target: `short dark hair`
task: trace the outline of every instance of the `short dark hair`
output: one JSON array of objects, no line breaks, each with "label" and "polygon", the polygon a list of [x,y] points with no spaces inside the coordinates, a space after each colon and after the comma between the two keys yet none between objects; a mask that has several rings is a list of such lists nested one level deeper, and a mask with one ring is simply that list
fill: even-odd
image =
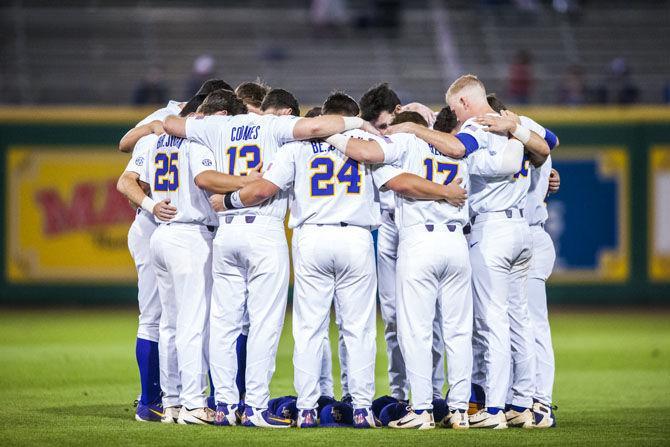
[{"label": "short dark hair", "polygon": [[378,118],[382,111],[386,111],[389,113],[393,113],[397,105],[401,104],[400,100],[396,93],[391,89],[389,87],[388,83],[383,83],[370,89],[361,97],[360,101],[361,117],[368,122]]},{"label": "short dark hair", "polygon": [[266,95],[261,104],[261,110],[265,111],[270,108],[282,109],[287,108],[291,109],[291,114],[295,116],[300,116],[300,110],[298,101],[293,94],[283,89],[271,89]]},{"label": "short dark hair", "polygon": [[497,97],[495,93],[492,93],[487,95],[487,100],[492,109],[499,113],[503,110],[507,110],[507,108],[503,102]]},{"label": "short dark hair", "polygon": [[198,111],[206,115],[211,115],[217,112],[225,110],[229,115],[235,115],[247,113],[246,105],[238,98],[232,90],[217,90],[210,93],[205,99],[199,108]]},{"label": "short dark hair", "polygon": [[178,116],[185,117],[192,113],[196,112],[198,108],[203,102],[207,96],[206,94],[196,94],[185,104]]},{"label": "short dark hair", "polygon": [[226,82],[220,79],[210,79],[203,82],[196,94],[197,95],[203,94],[205,96],[217,90],[228,90],[233,91],[233,88]]},{"label": "short dark hair", "polygon": [[423,126],[428,127],[428,123],[423,117],[422,115],[417,112],[411,111],[401,112],[396,114],[391,124],[393,125],[398,124],[405,122],[410,122],[418,124]]},{"label": "short dark hair", "polygon": [[311,118],[319,116],[323,115],[322,114],[322,108],[317,106],[318,107],[314,107],[305,113],[304,117],[307,118]]},{"label": "short dark hair", "polygon": [[244,103],[255,107],[260,107],[266,95],[270,90],[269,86],[259,82],[243,82],[236,87],[235,92],[238,97],[243,100]]},{"label": "short dark hair", "polygon": [[449,106],[445,106],[447,107],[442,108],[438,114],[435,122],[432,129],[444,132],[449,133],[456,127],[458,122],[456,114],[452,110]]},{"label": "short dark hair", "polygon": [[332,114],[353,117],[357,116],[360,111],[359,106],[353,98],[345,93],[340,91],[335,91],[329,95],[322,105],[322,114]]}]

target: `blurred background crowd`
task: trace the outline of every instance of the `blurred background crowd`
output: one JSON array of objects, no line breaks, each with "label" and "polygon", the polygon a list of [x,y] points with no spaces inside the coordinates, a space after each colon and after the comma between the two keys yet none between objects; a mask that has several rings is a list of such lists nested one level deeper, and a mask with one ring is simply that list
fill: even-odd
[{"label": "blurred background crowd", "polygon": [[163,104],[169,99],[188,99],[205,79],[220,76],[233,85],[259,77],[270,85],[292,90],[303,103],[318,103],[334,88],[344,89],[356,97],[377,82],[388,81],[400,92],[403,102],[416,101],[439,104],[446,86],[461,73],[475,72],[489,88],[513,104],[558,104],[576,106],[590,104],[670,103],[670,0],[619,1],[569,0],[230,0],[110,0],[5,0],[0,7],[0,102],[12,104]]}]

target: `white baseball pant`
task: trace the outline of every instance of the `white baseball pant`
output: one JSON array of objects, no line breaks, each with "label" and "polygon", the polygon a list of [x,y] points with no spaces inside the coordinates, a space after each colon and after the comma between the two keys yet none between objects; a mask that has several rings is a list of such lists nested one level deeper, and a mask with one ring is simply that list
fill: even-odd
[{"label": "white baseball pant", "polygon": [[321,375],[319,380],[320,394],[322,396],[334,397],[334,387],[332,371],[332,355],[328,333],[328,328],[324,339],[322,351]]},{"label": "white baseball pant", "polygon": [[472,311],[471,273],[466,242],[459,225],[433,225],[432,231],[423,224],[400,230],[396,284],[398,332],[398,338],[403,355],[412,395],[412,407],[419,410],[432,408],[433,392],[433,325],[438,302],[448,366],[447,377],[450,387],[448,406],[452,409],[467,409],[470,392],[470,383],[472,364]]},{"label": "white baseball pant", "polygon": [[150,245],[162,308],[159,342],[159,359],[161,374],[161,387],[164,393],[163,402],[164,406],[185,405],[188,409],[207,407],[208,367],[206,348],[207,330],[211,292],[212,243],[214,232],[202,225],[172,223],[158,226],[152,235]]},{"label": "white baseball pant", "polygon": [[[508,403],[524,407],[531,407],[534,390],[535,362],[532,330],[528,308],[527,293],[527,278],[532,252],[532,241],[528,224],[515,210],[513,217],[508,219],[506,212],[495,212],[477,215],[470,237],[470,257],[472,268],[474,299],[475,352],[481,360],[483,354],[484,386],[487,407],[503,408]],[[510,385],[512,389],[512,401],[506,403],[507,393]]]},{"label": "white baseball pant", "polygon": [[[397,332],[396,297],[396,268],[399,239],[398,230],[394,220],[393,214],[387,211],[382,211],[382,222],[377,233],[377,261],[378,293],[382,319],[384,323],[384,332],[388,361],[388,371],[390,395],[398,400],[409,400],[409,384],[403,356],[399,345]],[[441,398],[445,380],[444,371],[444,343],[441,330],[440,312],[436,312],[436,319],[434,323],[433,358],[433,398]]]},{"label": "white baseball pant", "polygon": [[304,225],[293,232],[294,286],[293,315],[294,354],[293,359],[295,376],[294,383],[298,396],[297,405],[299,409],[316,409],[318,399],[322,341],[328,326],[331,303],[335,300],[347,353],[347,383],[355,408],[366,408],[371,406],[375,390],[374,373],[376,346],[375,314],[376,310],[376,277],[374,269],[374,250],[372,237],[368,229],[354,226],[326,225]]},{"label": "white baseball pant", "polygon": [[556,256],[554,246],[550,236],[540,225],[530,227],[533,244],[533,254],[528,279],[528,302],[535,343],[536,367],[535,392],[534,398],[547,405],[551,406],[555,367],[553,347],[547,309],[546,282],[552,272]]},{"label": "white baseball pant", "polygon": [[135,264],[138,275],[138,287],[139,321],[137,337],[158,343],[161,312],[161,306],[155,272],[151,262],[150,239],[157,226],[152,215],[146,212],[140,212],[136,217],[131,226],[128,233],[128,247]]},{"label": "white baseball pant", "polygon": [[242,333],[245,320],[245,308],[248,313],[249,329],[247,344],[246,386],[245,403],[253,408],[266,409],[269,398],[269,385],[275,369],[276,353],[284,321],[287,301],[289,273],[289,258],[283,221],[269,216],[247,216],[221,217],[220,227],[214,242],[213,266],[214,282],[210,323],[210,364],[217,402],[232,404],[238,402],[240,397],[235,381],[237,371],[236,348],[236,339]]}]

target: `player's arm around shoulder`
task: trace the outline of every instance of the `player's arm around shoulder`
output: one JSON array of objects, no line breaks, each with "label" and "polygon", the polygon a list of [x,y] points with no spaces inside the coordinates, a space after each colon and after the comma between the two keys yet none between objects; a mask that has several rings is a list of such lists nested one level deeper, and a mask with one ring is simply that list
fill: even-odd
[{"label": "player's arm around shoulder", "polygon": [[460,159],[466,155],[467,149],[465,144],[457,137],[448,133],[435,130],[419,124],[411,122],[405,122],[390,126],[386,129],[385,134],[408,133],[412,134],[434,147],[441,153],[452,158]]},{"label": "player's arm around shoulder", "polygon": [[378,188],[391,190],[398,194],[408,198],[423,200],[445,200],[455,206],[463,206],[467,198],[467,191],[460,186],[463,179],[459,178],[447,185],[432,182],[412,173],[406,172],[394,166],[388,165],[378,165],[373,167],[373,178]]},{"label": "player's arm around shoulder", "polygon": [[159,120],[154,120],[150,122],[130,129],[120,140],[118,148],[120,152],[127,153],[132,152],[136,145],[142,137],[147,136],[152,134],[159,135],[163,133],[163,123]]},{"label": "player's arm around shoulder", "polygon": [[334,134],[324,140],[329,144],[346,156],[358,162],[369,164],[388,163],[386,160],[387,145],[390,141],[381,140],[379,137],[361,132],[359,135],[343,134]]}]

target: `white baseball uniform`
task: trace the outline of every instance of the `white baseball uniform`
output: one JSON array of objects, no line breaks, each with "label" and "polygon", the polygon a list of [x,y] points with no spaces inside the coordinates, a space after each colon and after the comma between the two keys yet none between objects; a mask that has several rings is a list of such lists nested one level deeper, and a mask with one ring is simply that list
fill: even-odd
[{"label": "white baseball uniform", "polygon": [[[432,408],[433,392],[433,323],[436,319],[436,306],[447,352],[448,380],[450,388],[448,405],[452,409],[466,409],[468,404],[472,363],[472,309],[471,276],[467,245],[462,229],[468,218],[467,206],[458,208],[443,201],[416,200],[396,195],[395,220],[399,230],[399,239],[396,284],[396,300],[398,336],[412,393],[412,407],[419,410]],[[397,134],[385,155],[385,162],[434,182],[447,184],[458,178],[463,178],[463,187],[467,189],[468,173],[465,161],[452,159],[441,154],[432,146],[410,134]]]},{"label": "white baseball uniform", "polygon": [[[372,179],[372,168],[348,158],[323,141],[294,142],[283,147],[263,177],[283,190],[290,189],[290,227],[294,228],[292,244],[295,280],[294,285],[293,319],[295,387],[298,394],[297,408],[302,409],[316,408],[319,395],[318,383],[321,367],[320,347],[328,326],[330,306],[334,299],[346,348],[347,365],[347,384],[355,408],[366,408],[371,405],[375,390],[374,371],[376,344],[375,310],[376,278],[374,268],[374,249],[370,230],[378,226],[380,221],[378,195]],[[345,132],[353,137],[370,138],[374,136],[358,130]]]},{"label": "white baseball uniform", "polygon": [[205,147],[184,139],[163,134],[159,137],[152,137],[153,142],[147,145],[147,149],[135,155],[126,170],[138,172],[141,180],[151,186],[152,196],[156,202],[169,198],[178,211],[177,215],[168,223],[156,220],[159,225],[152,235],[150,243],[152,262],[157,279],[162,311],[160,323],[159,348],[161,379],[164,406],[183,405],[190,409],[207,406],[206,395],[208,366],[205,347],[208,340],[207,325],[211,292],[211,262],[212,242],[218,221],[209,204],[206,193],[195,185],[194,178],[203,171],[215,169],[212,152]]},{"label": "white baseball uniform", "polygon": [[[157,226],[151,214],[139,207],[137,213],[128,233],[128,247],[135,264],[138,275],[138,285],[139,323],[137,337],[155,342],[158,342],[161,308],[155,273],[151,265],[149,244],[151,236]],[[180,102],[170,100],[166,107],[157,110],[138,123],[135,127],[157,120],[161,120],[172,114],[179,114],[181,110]],[[134,149],[132,159],[137,150],[143,146],[139,142]]]},{"label": "white baseball uniform", "polygon": [[[546,281],[552,273],[556,255],[553,243],[548,233],[543,229],[548,216],[545,200],[552,167],[550,156],[541,167],[530,166],[530,184],[525,212],[525,216],[530,228],[533,245],[533,253],[528,278],[528,302],[535,343],[536,365],[535,393],[534,398],[547,405],[551,405],[555,366],[551,334],[547,310]],[[555,144],[557,140],[547,137],[546,129],[529,118],[520,116],[522,124],[547,140],[551,149]]]},{"label": "white baseball uniform", "polygon": [[[524,407],[531,407],[534,390],[534,379],[535,371],[533,338],[527,302],[527,278],[532,252],[532,241],[528,225],[523,215],[529,183],[527,161],[524,157],[520,171],[514,175],[505,176],[498,174],[507,137],[485,131],[472,120],[467,120],[458,135],[463,139],[469,140],[476,150],[467,158],[471,184],[469,200],[471,212],[472,231],[470,235],[470,259],[472,267],[474,306],[474,328],[473,341],[476,363],[483,364],[483,368],[473,373],[473,382],[484,385],[487,407],[504,408],[506,403]],[[512,402],[506,402],[508,388],[510,384],[512,361],[514,361],[514,379],[512,385]]]},{"label": "white baseball uniform", "polygon": [[[287,301],[289,274],[289,256],[284,227],[284,221],[287,205],[287,194],[281,193],[271,200],[258,206],[226,211],[219,214],[220,229],[214,241],[214,284],[210,323],[211,333],[210,351],[211,355],[210,364],[217,402],[231,404],[239,402],[239,392],[234,381],[237,370],[235,341],[242,330],[245,307],[249,318],[249,331],[247,344],[246,388],[245,403],[253,408],[266,409],[269,398],[269,384],[275,369],[275,357],[284,320]],[[223,116],[210,116],[202,118],[188,118],[186,125],[187,137],[205,145],[213,150],[219,171],[233,175],[243,175],[263,161],[265,167],[272,163],[281,145],[294,139],[292,132],[298,117],[246,114],[231,117]]]}]

